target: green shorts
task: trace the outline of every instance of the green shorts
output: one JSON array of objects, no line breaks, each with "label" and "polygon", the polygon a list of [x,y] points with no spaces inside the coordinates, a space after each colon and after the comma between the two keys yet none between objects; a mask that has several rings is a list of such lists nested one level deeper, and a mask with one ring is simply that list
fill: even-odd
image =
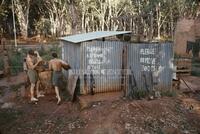
[{"label": "green shorts", "polygon": [[38,76],[36,71],[31,69],[30,70],[29,68],[27,73],[31,84],[36,84],[37,80],[38,80]]},{"label": "green shorts", "polygon": [[62,72],[60,71],[53,71],[52,80],[53,86],[59,86],[62,80]]}]

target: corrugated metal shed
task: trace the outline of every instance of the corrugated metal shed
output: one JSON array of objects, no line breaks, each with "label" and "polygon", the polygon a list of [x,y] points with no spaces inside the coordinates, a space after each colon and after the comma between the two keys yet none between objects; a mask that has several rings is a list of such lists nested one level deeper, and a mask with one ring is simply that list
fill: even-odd
[{"label": "corrugated metal shed", "polygon": [[[156,87],[163,89],[170,89],[172,84],[172,70],[173,52],[172,43],[134,43],[122,41],[103,41],[99,40],[91,41],[85,41],[82,36],[79,40],[84,42],[74,43],[68,40],[61,40],[62,48],[62,59],[66,61],[70,64],[72,68],[65,74],[69,77],[77,75],[79,79],[80,94],[88,94],[92,92],[96,93],[103,92],[119,91],[124,90],[127,95],[134,90],[135,90],[134,86],[136,86],[138,90],[142,89],[151,90]],[[104,35],[100,35],[104,32],[100,32],[102,33],[94,39],[106,36]],[[119,32],[120,34],[125,33],[125,34],[130,32]],[[114,31],[111,35],[117,35]],[[92,38],[86,38],[89,40]],[[84,37],[86,36],[84,33]]]},{"label": "corrugated metal shed", "polygon": [[87,41],[101,38],[106,37],[118,35],[131,33],[131,31],[96,31],[98,32],[93,32],[81,34],[73,35],[60,38],[62,40],[74,43],[78,43]]}]

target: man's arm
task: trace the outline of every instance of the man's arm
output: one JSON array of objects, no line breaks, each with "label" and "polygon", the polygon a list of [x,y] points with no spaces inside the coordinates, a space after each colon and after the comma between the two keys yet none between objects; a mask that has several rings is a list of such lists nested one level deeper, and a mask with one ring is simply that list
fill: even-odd
[{"label": "man's arm", "polygon": [[49,65],[47,66],[49,66],[49,70],[52,71],[52,65],[51,61],[49,61]]},{"label": "man's arm", "polygon": [[32,60],[29,58],[27,58],[27,63],[29,68],[31,69],[35,69],[35,68],[41,61],[42,60],[38,60],[36,64],[33,64]]},{"label": "man's arm", "polygon": [[66,62],[62,60],[61,59],[62,67],[67,70],[71,68],[69,64]]}]

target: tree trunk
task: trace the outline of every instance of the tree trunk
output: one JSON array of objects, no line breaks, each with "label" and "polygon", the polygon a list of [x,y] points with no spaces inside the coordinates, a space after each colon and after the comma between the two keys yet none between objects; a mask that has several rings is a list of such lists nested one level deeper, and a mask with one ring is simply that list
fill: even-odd
[{"label": "tree trunk", "polygon": [[111,19],[112,11],[111,2],[112,1],[108,0],[108,11],[109,9],[108,13],[107,26],[107,30],[111,30]]},{"label": "tree trunk", "polygon": [[173,15],[173,11],[171,10],[173,10],[171,6],[173,2],[171,1],[173,0],[170,0],[170,30],[171,34],[170,32],[172,41],[174,40],[174,24]]},{"label": "tree trunk", "polygon": [[50,30],[52,35],[55,36],[56,36],[56,24],[54,18],[55,18],[53,12],[49,12],[50,15],[49,16],[51,25],[51,29]]},{"label": "tree trunk", "polygon": [[82,3],[82,7],[81,20],[81,30],[82,32],[86,32],[85,21],[85,19],[86,7],[84,1],[85,0],[82,0],[81,3]]},{"label": "tree trunk", "polygon": [[72,3],[70,5],[70,9],[72,17],[72,34],[76,34],[77,32],[77,18],[74,5],[73,0]]},{"label": "tree trunk", "polygon": [[157,17],[157,38],[160,39],[161,37],[161,32],[160,34],[161,26],[161,17],[160,6],[160,2],[159,2],[156,9]]},{"label": "tree trunk", "polygon": [[27,0],[27,2],[25,6],[26,7],[23,7],[19,0],[15,0],[15,4],[14,2],[16,8],[16,12],[20,28],[20,33],[22,36],[22,37],[26,39],[28,36],[28,30],[29,18],[28,20],[29,16],[30,0]]},{"label": "tree trunk", "polygon": [[154,21],[152,10],[150,13],[150,24],[149,35],[149,39],[147,40],[152,41],[153,37],[153,19]]}]

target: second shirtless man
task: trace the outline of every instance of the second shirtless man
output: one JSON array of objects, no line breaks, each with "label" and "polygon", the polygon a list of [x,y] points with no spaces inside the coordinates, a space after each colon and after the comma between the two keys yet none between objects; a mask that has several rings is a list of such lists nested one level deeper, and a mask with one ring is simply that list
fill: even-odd
[{"label": "second shirtless man", "polygon": [[49,61],[49,70],[52,70],[53,71],[52,76],[52,82],[55,89],[56,97],[58,99],[57,104],[60,104],[61,100],[60,94],[59,91],[59,81],[63,80],[62,79],[62,68],[65,66],[69,66],[67,63],[60,59],[58,59],[58,57],[57,53],[52,53],[52,55],[53,59]]}]

